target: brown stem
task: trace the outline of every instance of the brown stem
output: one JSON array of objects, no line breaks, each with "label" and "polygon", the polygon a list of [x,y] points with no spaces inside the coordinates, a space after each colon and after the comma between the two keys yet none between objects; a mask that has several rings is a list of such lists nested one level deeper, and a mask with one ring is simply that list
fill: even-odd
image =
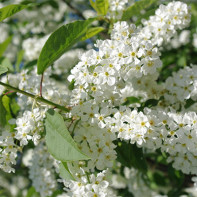
[{"label": "brown stem", "polygon": [[44,75],[45,74],[42,74],[40,84],[40,97],[42,97],[42,86]]}]

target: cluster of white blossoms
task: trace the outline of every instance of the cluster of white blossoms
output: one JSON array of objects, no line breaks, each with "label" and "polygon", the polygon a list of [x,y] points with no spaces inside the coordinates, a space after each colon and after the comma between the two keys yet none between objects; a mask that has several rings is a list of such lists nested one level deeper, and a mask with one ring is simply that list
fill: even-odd
[{"label": "cluster of white blossoms", "polygon": [[108,167],[112,167],[113,163],[113,162],[116,158],[116,151],[114,150],[116,146],[115,146],[113,142],[116,138],[116,136],[110,131],[105,129],[101,129],[96,125],[91,125],[85,122],[81,122],[83,123],[77,125],[75,129],[74,135],[74,139],[77,143],[79,148],[88,156],[92,159],[91,160],[87,161],[87,165],[84,161],[84,165],[83,168],[87,171],[91,170],[92,172],[96,168],[99,170],[103,170],[107,168]]},{"label": "cluster of white blossoms", "polygon": [[79,178],[75,181],[70,180],[70,181],[63,180],[63,182],[65,186],[65,190],[68,190],[68,195],[74,197],[106,197],[110,196],[112,197],[116,197],[116,195],[109,186],[110,186],[109,182],[107,180],[107,171],[105,170],[101,172],[96,175],[92,174],[88,176],[90,177],[87,179],[87,176],[84,170],[81,168],[79,172],[77,173]]},{"label": "cluster of white blossoms", "polygon": [[[85,161],[68,162],[67,166],[74,180],[61,179],[67,192],[61,196],[86,197],[113,197],[118,196],[112,189],[111,185],[107,178],[107,168],[112,168],[117,155],[115,143],[120,139],[151,151],[158,149],[166,153],[168,157],[167,162],[172,162],[173,167],[187,174],[197,174],[197,156],[196,152],[197,144],[197,114],[190,109],[190,111],[183,108],[178,113],[173,105],[179,103],[184,105],[186,100],[191,98],[196,102],[197,72],[197,66],[186,67],[175,73],[163,83],[158,83],[159,71],[162,65],[159,48],[163,42],[167,42],[180,30],[187,26],[190,21],[189,7],[185,4],[177,1],[161,6],[149,20],[143,22],[143,27],[137,27],[124,21],[115,23],[111,35],[111,39],[97,41],[95,45],[96,50],[92,49],[82,54],[78,63],[72,70],[68,78],[69,82],[74,83],[74,88],[71,94],[63,84],[59,83],[52,78],[51,74],[63,75],[69,70],[61,71],[65,64],[68,70],[73,66],[73,62],[78,61],[77,52],[71,57],[70,52],[65,54],[54,63],[55,71],[49,69],[44,73],[44,77],[36,75],[36,69],[28,70],[23,70],[17,80],[13,80],[14,85],[27,92],[36,95],[34,99],[18,94],[17,101],[21,108],[21,112],[16,119],[16,126],[14,132],[3,132],[0,138],[0,168],[7,172],[14,172],[12,165],[16,164],[17,151],[21,150],[31,139],[35,146],[29,168],[29,176],[36,191],[43,197],[50,196],[57,187],[55,173],[56,162],[48,152],[43,140],[44,130],[43,121],[45,117],[45,113],[49,106],[37,101],[36,96],[41,96],[50,101],[69,108],[71,112],[62,114],[64,118],[72,122],[66,122],[69,131],[81,151],[92,159]],[[126,184],[130,191],[136,196],[160,196],[148,188],[142,180],[138,179],[138,171],[127,169]],[[30,38],[23,42],[26,60],[31,61],[37,59],[44,43],[49,36],[40,39]],[[113,19],[120,19],[126,6],[134,1],[122,0],[110,0],[108,18]],[[142,105],[149,99],[158,99],[162,98],[161,106],[146,107]],[[134,104],[124,104],[130,97],[134,99]],[[39,28],[32,31],[40,34],[42,32]],[[57,20],[64,16],[57,13]],[[41,21],[39,27],[43,26],[45,23]],[[50,12],[50,5],[45,12]],[[162,100],[169,107],[162,105]]]},{"label": "cluster of white blossoms", "polygon": [[81,101],[88,101],[93,98],[97,104],[107,101],[112,104],[117,103],[121,100],[122,94],[122,90],[133,77],[139,78],[150,73],[153,74],[156,72],[157,68],[161,67],[161,62],[159,58],[160,53],[157,48],[152,45],[148,40],[141,39],[138,33],[137,33],[135,25],[129,25],[125,22],[119,22],[115,24],[114,29],[111,36],[111,40],[97,41],[96,48],[97,46],[98,50],[90,50],[81,56],[81,61],[71,70],[71,74],[68,78],[69,81],[75,80],[75,85],[76,87],[73,92],[73,103],[77,104]]},{"label": "cluster of white blossoms", "polygon": [[173,163],[173,167],[184,172],[186,174],[197,174],[197,170],[196,166],[197,158],[196,149],[197,145],[196,140],[197,142],[197,136],[195,131],[197,126],[197,114],[194,112],[186,112],[178,113],[173,110],[166,110],[161,108],[161,109],[150,110],[146,109],[146,114],[148,121],[151,125],[144,139],[145,142],[143,146],[153,149],[153,147],[157,148],[161,148],[161,150],[168,153],[168,157],[167,161]]},{"label": "cluster of white blossoms", "polygon": [[41,143],[34,149],[32,158],[30,163],[29,170],[29,176],[32,181],[32,184],[35,189],[40,195],[42,197],[51,196],[53,192],[54,192],[56,188],[56,184],[55,171],[53,167],[54,161],[54,159],[50,156],[44,143],[43,142],[39,142]]},{"label": "cluster of white blossoms", "polygon": [[29,38],[23,41],[22,47],[25,53],[24,55],[25,55],[26,60],[30,61],[38,59],[39,56],[42,49],[42,48],[47,40],[49,36],[50,35],[47,35],[41,38],[39,38],[33,37],[34,38]]},{"label": "cluster of white blossoms", "polygon": [[164,95],[166,101],[167,101],[172,104],[179,102],[184,104],[185,101],[191,98],[192,100],[196,101],[197,99],[197,66],[195,65],[191,65],[191,67],[188,66],[182,69],[175,73],[175,71],[172,76],[173,77],[168,77],[165,83],[165,87],[166,91]]},{"label": "cluster of white blossoms", "polygon": [[13,133],[5,131],[4,131],[0,137],[0,169],[1,169],[6,172],[10,173],[11,172],[15,172],[15,169],[11,166],[16,164],[17,151],[19,150],[19,148],[15,143],[14,138],[15,134],[13,131]]},{"label": "cluster of white blossoms", "polygon": [[42,111],[38,108],[36,108],[31,111],[25,111],[22,116],[23,117],[17,118],[16,122],[16,126],[15,131],[16,129],[15,138],[20,141],[20,146],[22,146],[27,145],[29,140],[31,140],[33,141],[35,145],[37,145],[41,137],[41,133],[43,132],[44,128],[43,124],[43,120],[45,116],[45,111],[47,110],[42,110]]},{"label": "cluster of white blossoms", "polygon": [[[191,144],[195,148],[195,144],[189,140],[187,141],[190,145],[184,152],[178,147],[188,145],[182,140],[187,137],[193,139],[192,134],[193,122],[182,123],[178,122],[179,116],[176,112],[172,112],[168,109],[161,109],[158,107],[153,110],[144,109],[144,112],[137,109],[131,109],[127,106],[119,106],[125,102],[127,97],[135,95],[140,98],[144,96],[144,101],[151,98],[158,99],[162,96],[166,99],[167,89],[170,95],[177,91],[176,86],[173,93],[171,89],[172,80],[168,79],[165,84],[157,84],[158,74],[157,69],[161,67],[160,54],[158,48],[154,45],[159,45],[164,41],[166,41],[176,34],[176,30],[184,28],[189,24],[190,18],[187,5],[180,2],[173,2],[165,6],[161,6],[156,12],[156,16],[151,17],[149,21],[156,21],[152,24],[158,23],[164,32],[156,33],[152,27],[144,22],[145,27],[138,29],[133,25],[129,25],[125,22],[119,22],[115,24],[111,36],[111,40],[97,41],[96,46],[98,50],[90,50],[81,56],[81,61],[71,70],[71,74],[68,78],[70,82],[74,79],[75,85],[71,101],[73,105],[71,112],[72,115],[80,117],[82,121],[92,124],[97,123],[100,128],[116,134],[117,138],[124,140],[129,140],[132,144],[136,143],[141,146],[154,150],[160,148],[164,151],[170,154],[168,161],[172,161],[175,168],[180,169],[185,173],[196,173],[195,164],[195,153],[191,150]],[[177,97],[181,99],[187,98],[185,91],[189,92],[192,87],[195,93],[194,82],[196,72],[193,70],[192,74],[188,71],[184,71],[188,74],[182,74],[176,85],[180,85],[183,89]],[[143,36],[147,30],[149,33],[147,39]],[[193,113],[184,115],[191,119]],[[186,125],[186,129],[182,132],[182,124]],[[172,147],[176,147],[176,151],[172,151]],[[183,81],[183,75],[187,79]],[[181,135],[175,135],[176,131]],[[166,22],[167,28],[163,27]],[[176,14],[174,10],[178,10]],[[180,76],[178,72],[176,76]],[[179,136],[186,136],[185,138]]]},{"label": "cluster of white blossoms", "polygon": [[141,31],[142,36],[146,39],[151,40],[151,43],[159,46],[165,41],[169,41],[176,32],[178,29],[182,29],[188,26],[191,17],[190,12],[188,5],[182,2],[178,1],[174,1],[169,3],[165,6],[166,5],[160,5],[159,9],[157,9],[154,16],[150,16],[149,20],[142,20],[142,22],[144,26]]}]

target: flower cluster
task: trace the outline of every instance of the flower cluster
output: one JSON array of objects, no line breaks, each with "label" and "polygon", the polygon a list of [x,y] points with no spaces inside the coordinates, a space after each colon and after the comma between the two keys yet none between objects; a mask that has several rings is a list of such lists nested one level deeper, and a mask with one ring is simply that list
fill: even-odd
[{"label": "flower cluster", "polygon": [[105,197],[109,196],[114,197],[116,196],[113,192],[109,187],[109,182],[107,181],[107,177],[106,175],[107,171],[105,170],[99,173],[95,176],[94,174],[91,174],[89,180],[86,177],[85,171],[82,168],[80,169],[81,177],[78,181],[67,181],[63,180],[64,184],[66,188],[64,189],[68,189],[69,187],[69,191],[72,192],[72,196],[75,197],[90,197],[92,196]]},{"label": "flower cluster", "polygon": [[42,133],[44,128],[43,123],[43,119],[45,116],[45,110],[41,111],[40,112],[39,108],[36,108],[31,111],[25,111],[22,116],[23,117],[17,118],[16,122],[16,126],[15,131],[16,129],[16,134],[15,138],[20,141],[20,146],[22,146],[27,145],[29,140],[31,140],[35,143],[33,144],[38,144],[39,140],[41,137],[41,133]]},{"label": "flower cluster", "polygon": [[193,65],[190,67],[185,67],[184,69],[180,69],[178,72],[174,73],[173,73],[172,77],[170,77],[166,80],[165,85],[166,92],[164,95],[165,99],[171,104],[179,102],[180,103],[184,103],[185,100],[192,99],[195,101],[197,100],[197,66]]},{"label": "flower cluster", "polygon": [[6,172],[10,173],[11,172],[15,172],[15,169],[13,168],[12,167],[13,164],[16,164],[17,151],[19,150],[19,147],[15,144],[14,139],[15,133],[11,133],[6,131],[4,131],[0,137],[0,169],[1,169]]},{"label": "flower cluster", "polygon": [[114,145],[113,140],[115,140],[115,135],[109,131],[105,129],[100,129],[97,125],[93,126],[83,122],[82,124],[78,124],[75,130],[75,134],[74,139],[78,144],[79,148],[88,156],[92,159],[88,161],[87,166],[86,168],[84,165],[84,169],[94,171],[95,167],[99,170],[103,170],[107,168],[108,167],[112,167],[113,163],[113,162],[116,158],[116,154],[115,150],[114,150],[116,146]]},{"label": "flower cluster", "polygon": [[32,185],[33,185],[37,192],[39,192],[41,197],[51,196],[53,192],[54,190],[55,192],[56,186],[55,171],[53,168],[54,159],[52,158],[48,152],[46,147],[42,141],[38,146],[34,149],[32,158],[30,163],[29,170],[29,176],[32,181]]},{"label": "flower cluster", "polygon": [[40,39],[35,37],[26,39],[27,40],[24,40],[22,45],[23,49],[25,52],[25,57],[28,61],[32,61],[33,60],[38,59],[38,58],[40,54],[41,50],[49,36],[47,34],[47,36],[40,38]]},{"label": "flower cluster", "polygon": [[146,39],[150,39],[151,43],[155,44],[159,46],[165,41],[169,42],[172,37],[176,32],[178,29],[182,29],[188,26],[191,17],[189,11],[188,5],[179,1],[173,1],[175,2],[171,2],[165,6],[166,5],[160,5],[159,9],[156,10],[155,15],[156,16],[151,16],[149,20],[142,20],[144,27],[141,32],[142,36]]}]

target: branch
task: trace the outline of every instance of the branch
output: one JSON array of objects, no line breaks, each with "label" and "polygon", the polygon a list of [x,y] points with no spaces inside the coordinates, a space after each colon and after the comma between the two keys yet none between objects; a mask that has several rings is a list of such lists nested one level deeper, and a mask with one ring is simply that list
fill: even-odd
[{"label": "branch", "polygon": [[34,95],[30,93],[24,91],[14,87],[8,84],[1,82],[0,81],[0,85],[1,85],[7,88],[22,94],[37,100],[41,102],[54,107],[66,112],[69,112],[69,109],[65,108],[65,107],[58,104],[52,102],[48,100],[43,98],[44,97]]},{"label": "branch", "polygon": [[86,19],[80,11],[71,4],[72,3],[66,0],[63,0],[67,5],[69,7],[79,16],[83,19],[86,20]]}]

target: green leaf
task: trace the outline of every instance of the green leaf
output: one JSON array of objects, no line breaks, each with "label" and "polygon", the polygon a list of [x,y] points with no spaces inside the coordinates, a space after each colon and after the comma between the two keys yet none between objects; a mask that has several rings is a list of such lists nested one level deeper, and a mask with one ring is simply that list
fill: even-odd
[{"label": "green leaf", "polygon": [[137,16],[141,14],[140,11],[144,9],[149,7],[150,6],[154,3],[158,1],[159,0],[141,0],[139,1],[138,1],[133,4],[129,7],[123,12],[122,19],[120,20],[127,20],[131,18],[133,16]]},{"label": "green leaf", "polygon": [[62,116],[53,110],[51,109],[47,111],[46,116],[45,124],[46,134],[46,144],[48,148],[48,150],[53,157],[60,161],[66,162],[69,161],[86,160],[90,159],[90,158],[80,151],[76,143],[75,143],[66,127],[65,123]]},{"label": "green leaf", "polygon": [[81,40],[82,40],[82,41],[90,38],[105,30],[105,28],[101,27],[95,27],[88,29],[88,30],[85,35],[86,36],[83,36]]},{"label": "green leaf", "polygon": [[88,30],[88,26],[96,19],[94,18],[90,18],[90,19],[83,21],[77,21],[62,26],[50,35],[50,36],[43,47],[38,60],[37,68],[38,74],[42,74],[48,66],[49,66],[56,60],[65,52],[82,38],[87,31]]},{"label": "green leaf", "polygon": [[109,1],[107,0],[90,0],[90,3],[92,7],[96,10],[99,15],[106,15],[108,11],[109,5]]},{"label": "green leaf", "polygon": [[147,170],[147,164],[145,159],[143,153],[142,149],[137,147],[135,144],[131,144],[123,141],[124,142],[119,142],[117,147],[116,149],[117,155],[117,159],[122,165],[130,168],[133,167],[143,172],[146,172]]},{"label": "green leaf", "polygon": [[0,22],[7,18],[28,7],[28,5],[14,4],[10,5],[9,5],[0,9]]},{"label": "green leaf", "polygon": [[66,180],[75,180],[75,179],[72,174],[71,174],[69,170],[66,162],[61,162],[59,166],[59,170],[60,174],[61,177]]},{"label": "green leaf", "polygon": [[0,59],[0,66],[7,68],[9,69],[7,70],[14,71],[13,65],[12,64],[8,58],[2,57]]},{"label": "green leaf", "polygon": [[0,75],[6,73],[8,70],[9,69],[0,65]]},{"label": "green leaf", "polygon": [[6,110],[3,104],[2,97],[4,96],[0,96],[0,124],[2,127],[5,126],[6,122]]},{"label": "green leaf", "polygon": [[0,43],[0,58],[6,50],[12,39],[12,36],[9,36],[4,42]]},{"label": "green leaf", "polygon": [[0,75],[6,73],[8,70],[13,71],[14,70],[12,65],[9,59],[7,58],[1,57],[0,60]]}]

